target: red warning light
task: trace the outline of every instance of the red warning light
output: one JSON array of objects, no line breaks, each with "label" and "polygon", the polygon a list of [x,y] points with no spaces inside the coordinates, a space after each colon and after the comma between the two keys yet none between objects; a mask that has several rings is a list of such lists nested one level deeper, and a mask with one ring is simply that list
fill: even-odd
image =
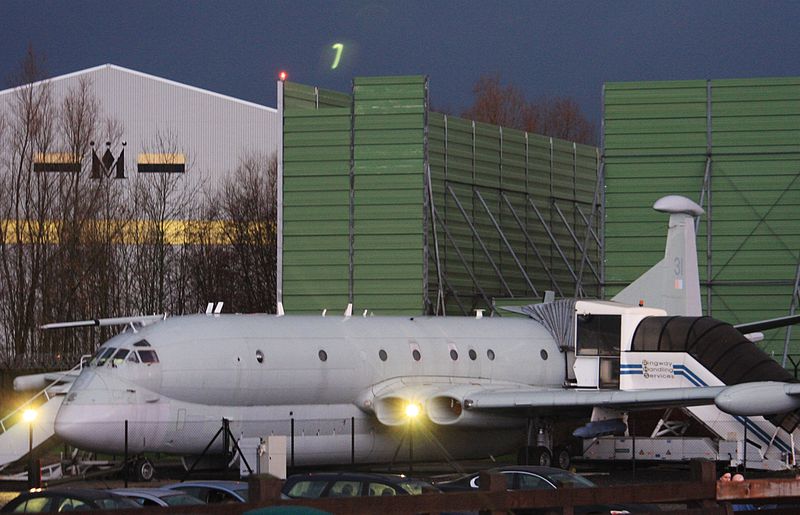
[{"label": "red warning light", "polygon": [[285,81],[286,80],[288,75],[286,71],[281,71],[279,74],[279,78],[281,81]]}]

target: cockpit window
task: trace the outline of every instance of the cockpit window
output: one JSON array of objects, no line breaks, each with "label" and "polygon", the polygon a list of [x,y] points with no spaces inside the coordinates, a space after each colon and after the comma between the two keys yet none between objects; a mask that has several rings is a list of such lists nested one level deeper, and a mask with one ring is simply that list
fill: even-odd
[{"label": "cockpit window", "polygon": [[146,364],[154,363],[158,363],[159,361],[157,354],[154,350],[138,350],[139,358],[142,363],[148,363]]},{"label": "cockpit window", "polygon": [[109,347],[101,350],[103,351],[99,352],[93,360],[92,365],[99,367],[104,365],[107,361],[118,349],[111,347]]},{"label": "cockpit window", "polygon": [[130,352],[132,353],[128,354],[126,362],[130,363],[139,363],[139,360],[136,352]]},{"label": "cockpit window", "polygon": [[111,359],[112,366],[114,367],[118,366],[124,362],[126,357],[130,351],[126,349],[119,349],[113,356]]},{"label": "cockpit window", "polygon": [[132,345],[135,347],[150,347],[150,343],[145,340],[141,340],[136,342]]}]

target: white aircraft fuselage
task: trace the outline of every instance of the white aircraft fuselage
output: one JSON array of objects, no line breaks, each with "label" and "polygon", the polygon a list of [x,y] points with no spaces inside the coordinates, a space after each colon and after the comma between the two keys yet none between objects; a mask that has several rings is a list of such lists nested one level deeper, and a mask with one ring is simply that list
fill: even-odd
[{"label": "white aircraft fuselage", "polygon": [[[234,436],[252,437],[283,434],[292,439],[295,465],[349,463],[353,455],[358,462],[392,462],[407,429],[414,430],[414,459],[444,459],[443,450],[456,459],[509,452],[524,445],[526,418],[487,415],[478,420],[461,417],[436,418],[437,407],[424,397],[428,388],[467,387],[471,385],[561,387],[564,382],[565,360],[550,334],[539,323],[523,318],[274,316],[270,315],[197,315],[171,318],[133,331],[129,329],[106,342],[77,378],[56,418],[55,429],[60,438],[80,448],[119,454],[124,448],[124,424],[129,421],[128,451],[199,454],[219,429],[223,418],[229,419]],[[420,398],[381,401],[383,392],[395,390],[399,383]],[[423,414],[411,422],[399,413],[409,401],[420,404]],[[222,451],[220,438],[211,451]],[[441,407],[451,416],[452,405]]]}]

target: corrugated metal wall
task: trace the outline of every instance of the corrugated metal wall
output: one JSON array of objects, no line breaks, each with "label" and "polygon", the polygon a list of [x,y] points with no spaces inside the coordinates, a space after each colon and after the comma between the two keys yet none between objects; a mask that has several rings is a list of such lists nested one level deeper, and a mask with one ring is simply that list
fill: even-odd
[{"label": "corrugated metal wall", "polygon": [[[587,233],[587,224],[599,225],[599,217],[591,215],[600,204],[594,201],[599,155],[596,148],[432,113],[428,108],[428,84],[426,76],[355,78],[352,97],[289,83],[284,84],[284,228],[283,300],[286,311],[317,312],[323,309],[342,311],[349,300],[358,312],[365,310],[382,314],[470,314],[476,308],[490,308],[493,297],[539,297],[547,288],[572,297],[579,281],[590,296],[599,293],[599,238],[597,230]],[[323,102],[323,92],[334,101]]]},{"label": "corrugated metal wall", "polygon": [[[447,313],[468,313],[499,297],[540,297],[547,290],[553,290],[560,296],[599,295],[599,216],[591,214],[600,206],[595,200],[599,158],[598,150],[593,147],[431,112],[429,149],[434,201],[440,220],[437,227]],[[431,298],[435,300],[438,292],[436,275],[430,274]],[[594,231],[586,232],[591,223]]]},{"label": "corrugated metal wall", "polygon": [[[234,171],[241,160],[252,154],[273,155],[277,150],[280,134],[280,120],[277,110],[113,65],[105,65],[48,80],[55,106],[59,106],[70,90],[76,91],[81,80],[88,81],[98,103],[100,117],[98,132],[102,132],[106,118],[115,121],[121,132],[117,141],[111,141],[111,149],[115,156],[119,153],[125,140],[126,175],[130,180],[137,177],[137,156],[141,153],[183,153],[186,159],[186,174],[181,176],[181,185],[189,195],[217,192],[224,179]],[[13,95],[13,90],[0,91],[0,110],[7,110]],[[105,150],[104,142],[97,142],[100,154]],[[52,151],[65,151],[56,144]]]},{"label": "corrugated metal wall", "polygon": [[[697,242],[704,309],[713,317],[736,323],[788,314],[796,286],[800,248],[800,78],[728,80],[615,83],[605,84],[604,111],[606,280],[608,297],[615,293],[662,256],[666,217],[650,209],[654,201],[665,194],[681,194],[700,202],[708,213],[700,218]],[[785,330],[771,331],[762,346],[780,358],[783,351]],[[798,352],[798,338],[793,338],[793,352]]]},{"label": "corrugated metal wall", "polygon": [[350,258],[350,177],[351,99],[348,95],[293,83],[285,82],[283,88],[284,115],[283,182],[283,302],[286,309],[295,312],[309,312],[328,308],[343,311],[349,300],[350,276],[349,268]]},{"label": "corrugated metal wall", "polygon": [[421,313],[423,292],[423,206],[424,132],[426,109],[426,78],[417,76],[404,77],[386,77],[356,78],[354,82],[354,160],[353,167],[354,203],[354,297],[357,309],[385,314]]}]

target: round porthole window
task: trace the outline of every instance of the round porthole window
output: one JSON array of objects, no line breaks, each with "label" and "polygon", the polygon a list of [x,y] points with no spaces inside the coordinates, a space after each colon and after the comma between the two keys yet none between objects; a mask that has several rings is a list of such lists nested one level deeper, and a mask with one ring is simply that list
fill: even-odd
[{"label": "round porthole window", "polygon": [[419,361],[421,358],[421,354],[418,349],[414,349],[412,353],[412,356],[415,361]]},{"label": "round porthole window", "polygon": [[263,363],[264,359],[264,355],[262,351],[261,350],[257,350],[255,356],[256,354],[256,359],[259,364]]},{"label": "round porthole window", "polygon": [[387,352],[385,350],[381,349],[378,354],[379,354],[379,359],[380,357],[381,361],[386,361],[388,358]]},{"label": "round porthole window", "polygon": [[492,349],[488,349],[490,350],[487,350],[487,356],[490,361],[493,361],[495,358],[495,354],[493,350]]},{"label": "round porthole window", "polygon": [[474,361],[475,360],[477,359],[477,354],[475,350],[474,349],[470,349],[468,353],[469,354],[469,358]]},{"label": "round porthole window", "polygon": [[322,350],[320,350],[318,354],[320,360],[324,362],[327,361],[327,355],[326,351]]},{"label": "round porthole window", "polygon": [[543,348],[540,352],[540,355],[543,361],[548,359],[548,354],[546,350],[544,349]]},{"label": "round porthole window", "polygon": [[456,361],[458,358],[458,354],[456,350],[455,349],[451,349],[450,352],[450,356],[453,361]]}]

